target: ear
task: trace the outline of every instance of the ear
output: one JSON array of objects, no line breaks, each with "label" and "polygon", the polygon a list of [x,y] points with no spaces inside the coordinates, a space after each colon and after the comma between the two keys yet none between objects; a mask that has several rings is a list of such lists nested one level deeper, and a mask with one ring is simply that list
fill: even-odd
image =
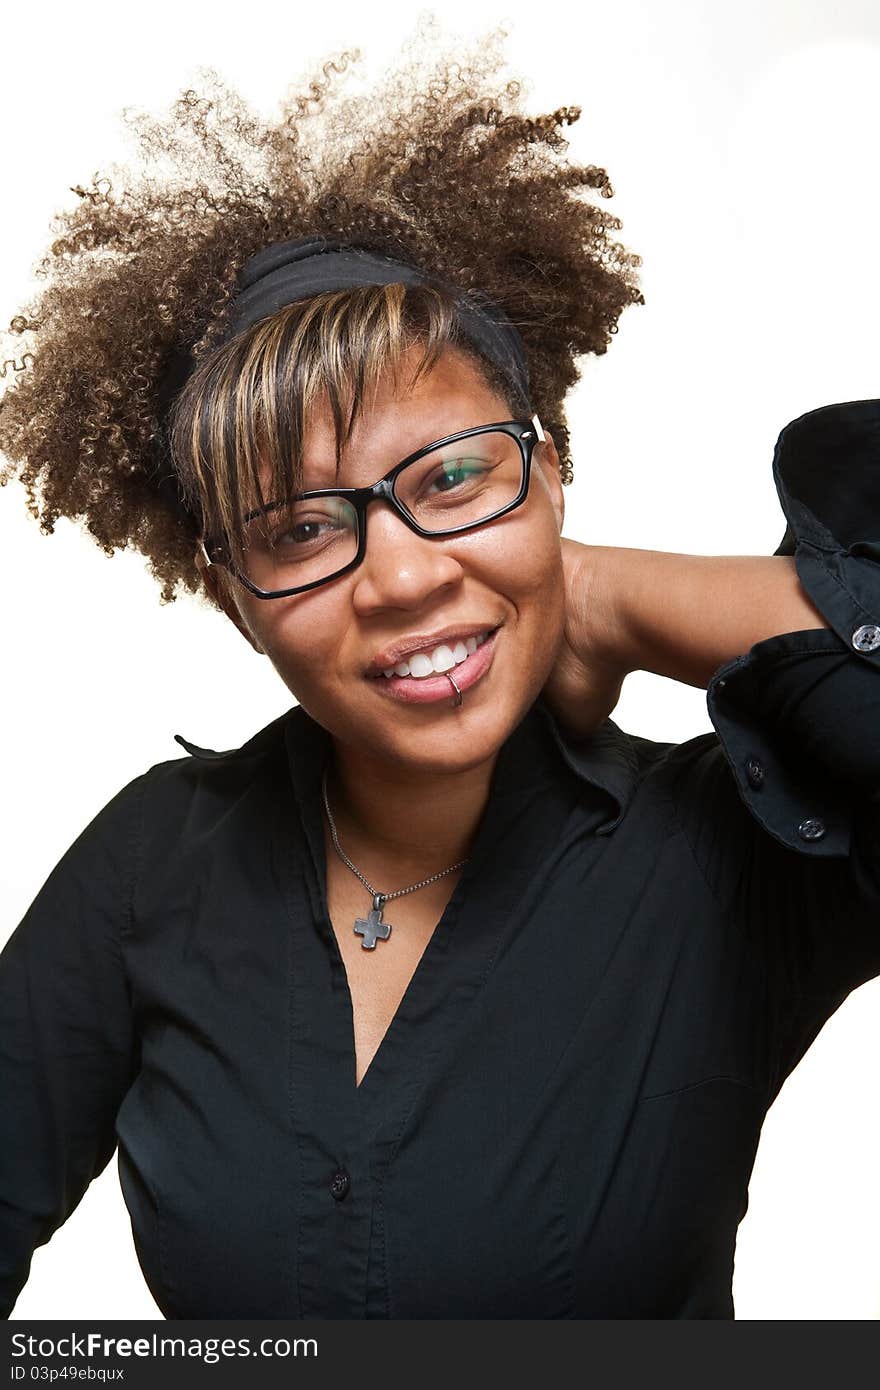
[{"label": "ear", "polygon": [[533,459],[533,466],[538,465],[548,487],[557,517],[558,527],[561,534],[564,521],[565,502],[560,472],[560,462],[557,449],[550,433],[544,428],[544,439],[536,444]]},{"label": "ear", "polygon": [[206,589],[213,600],[232,622],[258,654],[265,655],[265,651],[259,644],[238,607],[225,569],[207,559],[200,545],[195,552],[195,563]]}]

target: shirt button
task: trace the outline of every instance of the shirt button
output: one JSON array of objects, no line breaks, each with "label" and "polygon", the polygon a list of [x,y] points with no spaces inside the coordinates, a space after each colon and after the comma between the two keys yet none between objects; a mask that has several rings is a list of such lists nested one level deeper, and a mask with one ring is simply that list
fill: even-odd
[{"label": "shirt button", "polygon": [[341,1168],[334,1173],[329,1186],[330,1193],[337,1201],[341,1201],[345,1197],[349,1190],[350,1186],[350,1177],[348,1173],[345,1169]]},{"label": "shirt button", "polygon": [[802,839],[809,841],[817,840],[823,837],[826,833],[826,827],[824,821],[819,818],[809,818],[801,822],[798,828],[798,832]]},{"label": "shirt button", "polygon": [[765,774],[765,769],[758,759],[751,757],[746,761],[746,774],[748,782],[753,788],[757,788],[761,786],[763,782]]},{"label": "shirt button", "polygon": [[880,647],[880,626],[873,624],[866,624],[861,626],[853,633],[851,641],[854,648],[862,652],[872,652]]}]

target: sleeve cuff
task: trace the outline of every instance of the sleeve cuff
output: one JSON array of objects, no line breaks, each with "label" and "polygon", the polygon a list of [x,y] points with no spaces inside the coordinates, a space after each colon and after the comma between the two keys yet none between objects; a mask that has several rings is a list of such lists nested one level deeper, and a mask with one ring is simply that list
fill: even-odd
[{"label": "sleeve cuff", "polygon": [[[822,628],[782,634],[753,645],[749,652],[720,667],[707,689],[707,710],[734,776],[741,799],[764,829],[784,846],[814,857],[848,857],[851,849],[853,806],[861,791],[843,771],[838,777],[834,768],[835,737],[846,740],[847,762],[858,758],[858,732],[845,718],[854,666],[845,644],[834,631]],[[814,755],[815,733],[808,739],[803,728],[798,698],[826,678],[834,682],[833,694],[840,711],[820,765]],[[865,768],[866,782],[874,776],[873,768]]]}]

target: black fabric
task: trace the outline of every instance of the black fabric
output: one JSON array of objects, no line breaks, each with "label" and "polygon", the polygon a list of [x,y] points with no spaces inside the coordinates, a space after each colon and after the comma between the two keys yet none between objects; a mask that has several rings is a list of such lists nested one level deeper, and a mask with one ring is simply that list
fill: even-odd
[{"label": "black fabric", "polygon": [[[476,845],[361,1086],[356,1087],[350,993],[327,911],[319,787],[328,735],[298,706],[229,753],[199,749],[149,769],[106,805],[59,863],[0,956],[0,1310],[9,1317],[34,1252],[67,1217],[118,1146],[119,1173],[145,1278],[166,1318],[731,1318],[734,1246],[764,1115],[788,1074],[850,990],[880,973],[880,518],[876,505],[878,400],[813,411],[779,435],[774,470],[787,518],[795,520],[799,573],[830,627],[777,635],[715,672],[706,698],[715,731],[675,745],[628,734],[609,718],[590,739],[568,739],[539,698],[501,749]],[[850,540],[831,545],[828,516]]]},{"label": "black fabric", "polygon": [[525,397],[529,397],[529,375],[524,347],[520,335],[501,308],[484,295],[467,296],[452,284],[407,262],[329,238],[319,236],[273,244],[249,259],[242,269],[227,331],[230,337],[291,303],[329,291],[392,283],[441,285],[454,294],[462,326],[467,336],[492,361],[513,379]]}]

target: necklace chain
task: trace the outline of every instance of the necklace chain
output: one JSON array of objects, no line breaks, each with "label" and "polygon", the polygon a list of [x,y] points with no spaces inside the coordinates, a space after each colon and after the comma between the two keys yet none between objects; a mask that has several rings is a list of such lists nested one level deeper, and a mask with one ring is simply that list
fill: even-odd
[{"label": "necklace chain", "polygon": [[324,805],[327,815],[334,847],[339,856],[347,866],[359,879],[374,900],[380,897],[383,903],[425,887],[469,862],[465,859],[409,887],[385,894],[377,891],[343,851],[340,845],[335,823],[330,807],[327,792],[327,771],[326,766],[322,778],[322,790]]}]

